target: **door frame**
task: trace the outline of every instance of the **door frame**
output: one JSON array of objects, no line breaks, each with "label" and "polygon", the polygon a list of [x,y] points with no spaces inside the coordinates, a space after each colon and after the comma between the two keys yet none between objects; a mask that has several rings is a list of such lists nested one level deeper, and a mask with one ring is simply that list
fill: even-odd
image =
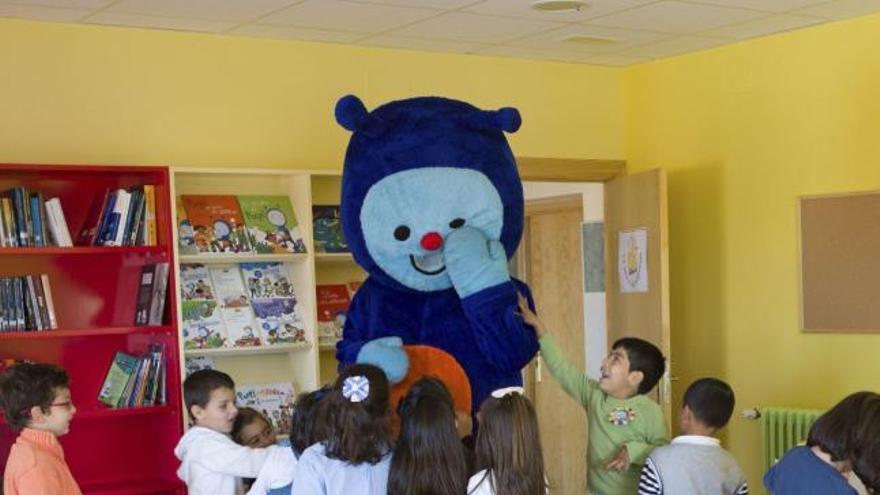
[{"label": "door frame", "polygon": [[613,159],[570,159],[539,157],[517,157],[516,160],[522,181],[580,182],[605,182],[622,175],[626,175],[626,161]]}]

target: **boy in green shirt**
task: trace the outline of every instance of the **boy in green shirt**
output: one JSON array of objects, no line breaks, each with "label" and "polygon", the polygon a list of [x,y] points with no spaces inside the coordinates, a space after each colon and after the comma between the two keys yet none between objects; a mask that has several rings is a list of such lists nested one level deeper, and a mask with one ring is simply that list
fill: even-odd
[{"label": "boy in green shirt", "polygon": [[586,411],[589,425],[588,466],[588,487],[591,495],[631,495],[637,493],[640,469],[653,449],[668,442],[668,436],[662,412],[658,404],[644,395],[651,391],[664,373],[665,365],[661,351],[651,343],[635,338],[623,338],[614,343],[612,350],[601,366],[601,379],[597,382],[565,360],[560,350],[536,314],[530,310],[524,297],[520,296],[519,306],[524,321],[534,328],[539,339],[541,354],[551,373],[569,395],[579,401]]}]

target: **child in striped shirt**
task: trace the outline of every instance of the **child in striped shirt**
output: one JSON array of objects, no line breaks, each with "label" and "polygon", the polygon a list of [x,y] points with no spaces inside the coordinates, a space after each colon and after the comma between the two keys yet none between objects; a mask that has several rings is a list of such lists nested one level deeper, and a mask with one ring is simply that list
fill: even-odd
[{"label": "child in striped shirt", "polygon": [[685,494],[696,495],[748,495],[749,491],[743,473],[733,456],[720,447],[720,441],[713,435],[728,423],[735,406],[735,395],[728,383],[712,378],[703,378],[694,382],[685,393],[683,406],[680,416],[680,428],[683,434],[673,439],[670,445],[655,449],[648,458],[642,471],[639,484],[639,495]]}]

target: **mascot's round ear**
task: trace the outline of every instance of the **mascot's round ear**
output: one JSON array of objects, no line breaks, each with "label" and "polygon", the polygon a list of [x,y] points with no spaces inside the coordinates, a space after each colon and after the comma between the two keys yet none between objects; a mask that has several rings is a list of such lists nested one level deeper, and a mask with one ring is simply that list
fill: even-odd
[{"label": "mascot's round ear", "polygon": [[521,124],[521,118],[517,109],[509,107],[505,107],[495,111],[491,111],[487,110],[474,112],[466,117],[465,123],[471,127],[488,130],[495,130],[513,133],[519,129]]},{"label": "mascot's round ear", "polygon": [[335,117],[338,123],[344,128],[352,132],[359,131],[371,137],[377,137],[385,131],[386,127],[384,121],[375,117],[371,116],[360,99],[354,95],[347,95],[339,99],[335,107]]}]

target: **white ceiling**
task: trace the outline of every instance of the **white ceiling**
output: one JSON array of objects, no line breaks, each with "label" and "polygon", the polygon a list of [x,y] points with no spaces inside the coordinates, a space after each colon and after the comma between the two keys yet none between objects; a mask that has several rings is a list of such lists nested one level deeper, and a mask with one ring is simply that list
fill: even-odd
[{"label": "white ceiling", "polygon": [[[241,36],[307,40],[404,49],[447,52],[618,66],[622,66],[709,48],[742,40],[880,11],[880,0],[589,0],[589,6],[577,12],[541,12],[530,9],[530,0],[31,0],[0,0],[0,16],[50,21],[205,32]],[[564,41],[571,36],[591,38],[585,41]]]}]

